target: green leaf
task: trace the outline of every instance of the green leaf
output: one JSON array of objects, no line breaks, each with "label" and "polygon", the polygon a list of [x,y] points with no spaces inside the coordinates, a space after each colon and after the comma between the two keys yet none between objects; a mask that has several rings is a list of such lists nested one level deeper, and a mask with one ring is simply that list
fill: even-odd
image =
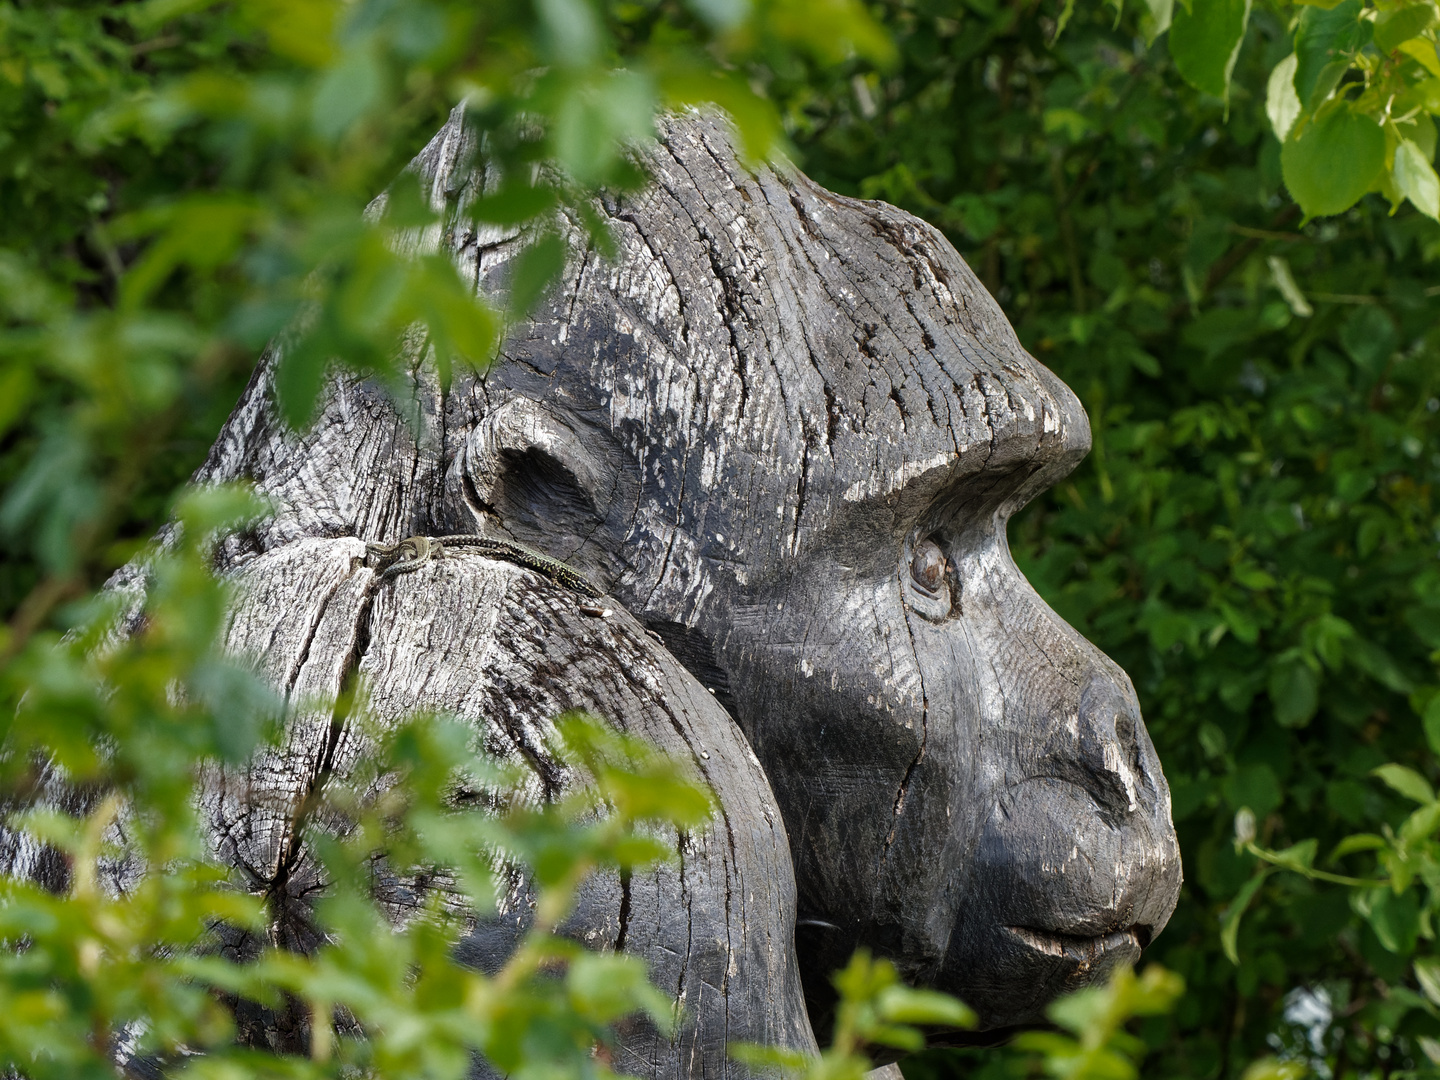
[{"label": "green leaf", "polygon": [[[1430,105],[1413,100],[1419,96],[1406,95],[1407,110],[1411,115],[1398,117],[1395,121],[1395,129],[1401,137],[1414,142],[1427,162],[1433,164],[1437,147],[1440,142],[1440,133],[1433,118],[1426,111],[1415,111],[1427,109]],[[1440,114],[1440,101],[1435,101],[1436,112]]]},{"label": "green leaf", "polygon": [[13,423],[25,412],[34,388],[34,380],[31,369],[21,361],[9,360],[5,368],[0,371],[0,438],[4,435]]},{"label": "green leaf", "polygon": [[1408,139],[1402,139],[1395,153],[1393,173],[1396,188],[1419,210],[1432,219],[1440,220],[1440,180],[1433,166],[1417,144]]},{"label": "green leaf", "polygon": [[550,131],[552,149],[558,163],[573,177],[586,184],[609,181],[627,145],[652,135],[656,103],[656,88],[648,77],[633,72],[619,71],[604,79],[569,88],[561,100]]},{"label": "green leaf", "polygon": [[1301,103],[1295,89],[1294,78],[1298,61],[1296,54],[1291,53],[1272,70],[1267,84],[1266,113],[1277,138],[1283,143],[1301,113]]},{"label": "green leaf", "polygon": [[[1360,369],[1370,378],[1378,377],[1379,371],[1397,347],[1399,339],[1396,327],[1390,316],[1378,306],[1359,306],[1345,321],[1341,328],[1339,340],[1341,345]],[[1357,502],[1374,486],[1374,476],[1364,473],[1349,473],[1345,491],[1337,484],[1337,494],[1346,501]],[[1358,639],[1353,638],[1345,644],[1347,659],[1353,655],[1350,646]]]},{"label": "green leaf", "polygon": [[1305,630],[1305,642],[1320,658],[1331,671],[1338,670],[1344,665],[1344,643],[1354,637],[1354,628],[1348,621],[1329,613],[1315,617]]},{"label": "green leaf", "polygon": [[1102,1024],[1111,1004],[1111,995],[1105,986],[1091,986],[1078,991],[1055,1002],[1047,1008],[1046,1015],[1058,1025],[1078,1035],[1095,1029]]},{"label": "green leaf", "polygon": [[866,1041],[911,1052],[917,1052],[925,1048],[925,1036],[915,1028],[896,1024],[874,1023],[867,1026],[864,1030]]},{"label": "green leaf", "polygon": [[784,1074],[802,1074],[812,1062],[811,1058],[802,1052],[775,1046],[734,1041],[727,1044],[727,1052],[730,1057],[756,1071],[772,1070]]},{"label": "green leaf", "polygon": [[1218,605],[1226,624],[1237,639],[1247,644],[1254,644],[1259,638],[1260,628],[1249,614],[1226,603],[1222,602]]},{"label": "green leaf", "polygon": [[1298,728],[1307,725],[1318,709],[1319,679],[1313,669],[1301,660],[1295,659],[1278,664],[1272,669],[1267,688],[1273,706],[1276,721],[1281,727]]},{"label": "green leaf", "polygon": [[1072,144],[1081,140],[1090,129],[1090,123],[1081,113],[1069,108],[1054,108],[1045,110],[1043,118],[1043,129],[1048,134],[1064,132]]},{"label": "green leaf", "polygon": [[1262,819],[1281,805],[1283,796],[1278,780],[1273,769],[1267,764],[1250,764],[1239,767],[1222,781],[1221,790],[1227,801],[1235,808],[1250,807],[1258,820]]},{"label": "green leaf", "polygon": [[468,208],[469,215],[474,221],[502,225],[514,225],[521,224],[548,212],[558,204],[555,190],[548,186],[516,182],[506,184],[492,194],[485,195]]},{"label": "green leaf", "polygon": [[1240,922],[1245,910],[1269,874],[1269,867],[1264,867],[1245,883],[1222,915],[1220,936],[1222,948],[1227,958],[1235,965],[1239,966],[1237,943]]},{"label": "green leaf", "polygon": [[1409,694],[1414,688],[1414,684],[1399,667],[1389,652],[1372,640],[1362,637],[1357,637],[1346,644],[1347,657],[1352,665],[1389,689],[1402,694]]},{"label": "green leaf", "polygon": [[1397,831],[1398,846],[1402,848],[1420,844],[1432,838],[1440,826],[1440,803],[1432,803],[1421,807],[1409,815]]},{"label": "green leaf", "polygon": [[1440,1005],[1440,959],[1432,957],[1415,958],[1413,962],[1413,968],[1417,981],[1425,995],[1433,1004]]},{"label": "green leaf", "polygon": [[715,30],[729,30],[743,24],[752,11],[752,5],[746,0],[689,0],[689,6]]},{"label": "green leaf", "polygon": [[1329,861],[1333,862],[1346,855],[1361,851],[1385,849],[1388,845],[1388,841],[1376,834],[1354,834],[1344,838],[1337,844],[1328,857]]},{"label": "green leaf", "polygon": [[205,9],[214,5],[219,0],[143,0],[133,11],[130,17],[133,25],[147,29],[151,29],[169,20]]},{"label": "green leaf", "polygon": [[1141,16],[1141,25],[1147,45],[1152,45],[1159,35],[1170,29],[1173,19],[1174,0],[1144,0],[1145,8]]},{"label": "green leaf", "polygon": [[541,38],[547,46],[547,58],[558,66],[581,67],[591,62],[600,48],[603,31],[597,21],[595,8],[585,0],[537,0],[535,8],[544,32]]},{"label": "green leaf", "polygon": [[1370,894],[1369,910],[1366,917],[1380,942],[1388,951],[1401,955],[1408,955],[1414,951],[1420,930],[1420,906],[1413,890],[1408,889],[1398,894],[1388,887],[1375,890]]},{"label": "green leaf", "polygon": [[1058,41],[1073,15],[1075,8],[1076,0],[1064,0],[1061,11],[1057,20],[1052,43]]},{"label": "green leaf", "polygon": [[1404,610],[1403,617],[1407,625],[1413,630],[1423,643],[1431,649],[1440,648],[1440,608],[1424,605],[1411,605]]},{"label": "green leaf", "polygon": [[1251,0],[1193,0],[1188,9],[1184,7],[1174,13],[1169,38],[1169,51],[1178,71],[1195,88],[1227,101],[1230,78],[1247,28],[1251,7]]},{"label": "green leaf", "polygon": [[[1363,46],[1368,37],[1370,23],[1360,20],[1364,9],[1361,0],[1346,0],[1329,10],[1307,6],[1301,13],[1295,36],[1295,53],[1298,61],[1293,83],[1299,99],[1306,108],[1314,110],[1320,103],[1315,92],[1323,70],[1333,63],[1340,63],[1347,67],[1350,56]],[[1343,67],[1332,73],[1331,89],[1343,71]]]},{"label": "green leaf", "polygon": [[533,309],[563,269],[566,251],[563,239],[555,234],[549,233],[533,241],[516,259],[511,270],[509,308],[514,317],[523,318]]},{"label": "green leaf", "polygon": [[1421,64],[1431,75],[1440,77],[1440,52],[1437,52],[1437,44],[1423,37],[1401,43],[1398,47],[1399,51],[1411,57]]},{"label": "green leaf", "polygon": [[384,72],[374,53],[369,48],[357,48],[347,52],[338,63],[327,71],[317,87],[311,106],[311,120],[314,130],[322,139],[333,140],[345,133],[368,111],[379,103],[385,96]]},{"label": "green leaf", "polygon": [[1240,562],[1232,567],[1232,578],[1239,584],[1251,590],[1267,590],[1275,587],[1276,581],[1272,575],[1249,562]]},{"label": "green leaf", "polygon": [[961,1028],[973,1028],[977,1020],[974,1012],[956,998],[936,991],[914,989],[898,985],[883,989],[877,1001],[877,1011],[884,1020],[892,1023],[938,1025]]},{"label": "green leaf", "polygon": [[1346,102],[1335,101],[1310,123],[1297,126],[1281,150],[1283,181],[1307,217],[1338,214],[1350,208],[1369,190],[1384,167],[1385,139],[1381,128],[1369,117],[1354,113]]},{"label": "green leaf", "polygon": [[1312,84],[1308,95],[1304,100],[1304,107],[1313,111],[1330,98],[1352,65],[1351,59],[1347,56],[1332,61],[1321,67]]},{"label": "green leaf", "polygon": [[282,347],[274,369],[274,377],[276,394],[282,417],[288,426],[296,430],[303,428],[313,416],[320,391],[323,386],[328,367],[328,359],[321,349],[316,347],[312,337],[308,336],[288,347]]},{"label": "green leaf", "polygon": [[571,961],[566,979],[570,1002],[581,1016],[600,1023],[608,1023],[635,1012],[642,1012],[668,1035],[673,1012],[669,998],[649,982],[645,962],[638,957],[612,953],[593,953],[585,951]]},{"label": "green leaf", "polygon": [[1428,744],[1433,752],[1440,756],[1440,694],[1437,694],[1426,707],[1422,721]]},{"label": "green leaf", "polygon": [[1410,4],[1393,11],[1381,11],[1374,20],[1373,39],[1375,46],[1383,53],[1389,53],[1398,49],[1401,44],[1422,34],[1437,22],[1437,13],[1434,4],[1424,0],[1424,2]]},{"label": "green leaf", "polygon": [[1424,777],[1410,768],[1394,763],[1388,763],[1372,770],[1371,774],[1379,779],[1396,792],[1423,805],[1435,803],[1435,796],[1432,787]]},{"label": "green leaf", "polygon": [[1276,865],[1301,873],[1311,869],[1318,846],[1318,840],[1310,838],[1285,849],[1269,853],[1275,861]]}]

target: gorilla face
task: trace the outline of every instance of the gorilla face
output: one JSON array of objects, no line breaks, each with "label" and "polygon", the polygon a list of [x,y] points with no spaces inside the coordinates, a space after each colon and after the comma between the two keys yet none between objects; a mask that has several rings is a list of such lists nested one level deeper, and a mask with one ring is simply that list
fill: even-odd
[{"label": "gorilla face", "polygon": [[[891,207],[841,198],[796,177],[739,167],[720,123],[693,116],[671,122],[649,163],[657,182],[643,193],[604,205],[621,255],[607,261],[578,247],[557,300],[507,342],[502,365],[451,398],[446,428],[467,432],[450,474],[453,527],[501,531],[581,566],[654,629],[739,721],[765,768],[785,817],[799,880],[801,965],[822,1027],[829,974],[860,944],[894,958],[910,980],[959,993],[994,1027],[1032,1020],[1052,997],[1134,960],[1171,915],[1182,879],[1166,784],[1127,675],[1052,612],[1017,571],[1004,536],[1009,515],[1073,468],[1089,447],[1089,425],[1075,395],[1022,349],[1003,315],[951,246],[931,227]],[[505,260],[472,233],[458,236],[455,253],[485,287],[503,287]]]},{"label": "gorilla face", "polygon": [[905,533],[856,527],[740,599],[729,618],[714,620],[715,645],[741,721],[770,777],[789,827],[800,891],[802,965],[816,1012],[823,1012],[824,974],[841,965],[856,945],[866,944],[897,959],[911,980],[947,989],[972,1002],[990,1027],[1032,1020],[1053,996],[1098,978],[1117,963],[1133,963],[1173,910],[1180,875],[1166,785],[1126,675],[1046,608],[1012,563],[998,514],[959,511],[905,517]]}]

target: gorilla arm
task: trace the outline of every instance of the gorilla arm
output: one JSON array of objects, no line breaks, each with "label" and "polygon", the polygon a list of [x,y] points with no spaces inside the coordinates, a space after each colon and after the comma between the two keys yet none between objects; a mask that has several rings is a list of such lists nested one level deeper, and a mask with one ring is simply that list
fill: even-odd
[{"label": "gorilla arm", "polygon": [[[616,1067],[633,1075],[654,1078],[729,1074],[726,1043],[738,1039],[813,1049],[793,951],[795,885],[783,823],[762,770],[737,726],[703,687],[623,610],[605,618],[585,614],[582,597],[532,571],[461,548],[389,580],[363,564],[364,543],[344,538],[299,540],[249,559],[231,570],[240,592],[226,647],[252,657],[292,703],[333,699],[350,675],[358,674],[366,713],[383,726],[419,709],[446,712],[474,726],[478,743],[492,755],[529,765],[540,798],[558,795],[572,779],[545,749],[552,718],[567,709],[585,709],[693,764],[716,794],[720,809],[705,829],[675,838],[677,861],[622,880],[598,876],[589,882],[566,932],[594,948],[617,948],[646,959],[654,982],[680,1002],[686,1018],[673,1041],[639,1025],[622,1031]],[[309,900],[324,889],[315,860],[293,842],[296,811],[321,774],[343,776],[366,750],[356,727],[301,706],[278,749],[239,774],[212,776],[204,802],[221,856],[275,904],[275,944],[303,950],[313,941]],[[478,925],[459,953],[482,968],[498,963],[529,917],[530,894],[516,875],[499,919]],[[424,896],[414,883],[380,879],[376,891],[399,922]]]}]

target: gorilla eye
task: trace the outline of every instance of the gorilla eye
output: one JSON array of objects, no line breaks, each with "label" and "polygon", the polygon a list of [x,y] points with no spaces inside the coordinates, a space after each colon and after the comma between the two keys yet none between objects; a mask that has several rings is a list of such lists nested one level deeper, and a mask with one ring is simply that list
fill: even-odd
[{"label": "gorilla eye", "polygon": [[946,559],[938,544],[931,540],[925,540],[916,546],[911,565],[911,575],[915,584],[930,594],[938,594],[943,584],[946,565]]}]

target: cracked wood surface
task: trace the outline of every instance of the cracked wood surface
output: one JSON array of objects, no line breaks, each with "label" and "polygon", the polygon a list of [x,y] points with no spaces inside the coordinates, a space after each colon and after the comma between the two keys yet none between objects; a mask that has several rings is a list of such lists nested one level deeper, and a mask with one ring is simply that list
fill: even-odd
[{"label": "cracked wood surface", "polygon": [[[349,673],[358,674],[366,720],[385,725],[421,709],[445,712],[471,723],[484,753],[529,769],[531,799],[554,798],[576,780],[545,749],[556,714],[584,708],[690,762],[718,796],[719,816],[696,834],[670,835],[676,861],[622,882],[611,872],[588,881],[565,932],[594,948],[622,950],[645,959],[655,983],[673,995],[688,1017],[673,1040],[640,1023],[623,1028],[617,1067],[637,1076],[726,1075],[726,1042],[741,1039],[813,1049],[793,954],[794,891],[784,827],[759,763],[735,725],[704,689],[627,614],[599,618],[582,613],[576,594],[531,571],[465,551],[450,551],[415,571],[385,581],[363,563],[364,545],[358,540],[309,538],[240,560],[226,569],[240,593],[226,647],[244,657],[286,694],[293,716],[281,745],[243,770],[211,770],[202,802],[222,860],[240,869],[250,888],[271,898],[273,943],[303,951],[316,944],[308,912],[325,883],[299,835],[301,810],[328,778],[344,778],[367,746],[360,727],[313,703],[334,701]],[[512,874],[498,917],[476,925],[459,945],[460,956],[484,968],[498,967],[528,921],[533,899],[524,879]],[[375,892],[397,923],[425,899],[426,885],[380,874]],[[343,821],[310,821],[310,826],[344,828]]]},{"label": "cracked wood surface", "polygon": [[[893,207],[835,196],[791,171],[741,166],[721,120],[693,115],[669,118],[643,159],[655,182],[596,202],[617,249],[606,259],[561,215],[570,253],[560,284],[528,320],[512,327],[492,368],[439,385],[422,330],[407,342],[413,391],[403,413],[363,378],[335,377],[313,428],[299,436],[282,432],[269,405],[272,366],[262,366],[200,478],[252,480],[276,505],[274,516],[225,543],[225,558],[252,557],[313,536],[392,543],[409,534],[479,533],[522,542],[573,565],[643,622],[739,723],[763,765],[784,816],[796,872],[799,962],[812,1021],[827,1024],[830,974],[860,944],[896,959],[907,979],[960,993],[992,1027],[1036,1018],[1049,998],[1133,959],[1170,916],[1181,880],[1167,787],[1127,675],[1049,609],[1016,569],[1004,535],[1009,515],[1072,468],[1089,448],[1089,424],[1074,394],[1023,349],[1000,309],[937,230]],[[482,294],[503,298],[518,233],[469,223],[464,206],[497,182],[457,114],[413,163],[444,221],[399,243],[450,253]],[[938,545],[948,568],[939,593],[916,589],[908,567],[922,543]]]},{"label": "cracked wood surface", "polygon": [[[521,542],[574,565],[665,641],[634,640],[667,674],[637,715],[696,700],[709,739],[734,718],[726,754],[758,756],[788,831],[794,886],[778,853],[744,868],[747,909],[737,912],[728,840],[686,854],[684,888],[653,891],[656,956],[689,956],[696,936],[690,879],[708,859],[710,880],[730,882],[731,909],[705,918],[769,949],[765,962],[741,948],[718,985],[730,995],[722,1027],[775,1025],[808,1042],[785,963],[793,931],[811,1021],[827,1023],[830,973],[860,944],[895,959],[907,979],[960,993],[992,1028],[1034,1019],[1049,999],[1136,958],[1172,911],[1181,881],[1166,784],[1127,675],[1048,608],[1016,568],[1004,536],[1008,516],[1075,466],[1089,447],[1089,426],[1076,396],[1023,349],[999,308],[936,229],[892,207],[840,197],[786,170],[742,167],[720,120],[672,116],[643,156],[654,183],[598,202],[618,251],[605,259],[562,217],[571,252],[560,284],[529,320],[513,327],[493,368],[439,385],[422,330],[406,341],[413,395],[398,409],[373,382],[336,375],[309,431],[284,432],[271,405],[274,355],[263,363],[197,479],[253,481],[276,511],[220,545],[221,568],[251,577],[255,649],[272,681],[298,695],[338,684],[363,572],[338,570],[341,552],[417,534],[479,533]],[[379,708],[413,707],[471,684],[470,633],[509,643],[524,610],[501,609],[477,576],[470,607],[433,602],[463,564],[446,560],[375,594],[373,627],[393,627],[366,647]],[[502,296],[519,235],[467,222],[463,207],[496,181],[457,115],[413,164],[446,220],[400,243],[449,252],[485,295]],[[286,752],[255,783],[286,795],[266,810],[262,793],[238,783],[218,835],[238,837],[232,859],[268,868],[284,846],[284,812],[314,761],[351,752],[327,714],[300,711]],[[569,656],[567,628],[489,699],[496,736],[519,748],[553,698],[536,692],[536,679],[582,692],[547,665],[550,649]],[[720,791],[736,836],[783,837],[744,762],[734,799]],[[691,1053],[636,1051],[654,1072],[726,1070],[713,1027]],[[621,883],[596,882],[594,895],[598,944],[620,940]],[[910,563],[931,542],[946,559],[940,588],[918,588]],[[643,898],[631,882],[625,949],[639,948]]]}]

